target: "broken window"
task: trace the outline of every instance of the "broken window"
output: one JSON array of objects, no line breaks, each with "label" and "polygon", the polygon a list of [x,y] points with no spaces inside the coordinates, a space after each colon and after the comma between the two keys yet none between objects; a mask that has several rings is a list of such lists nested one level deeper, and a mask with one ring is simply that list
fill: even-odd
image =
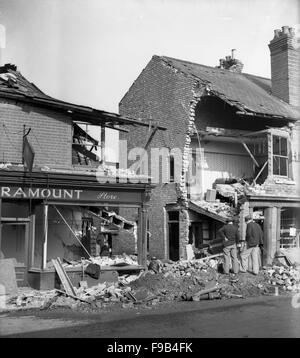
[{"label": "broken window", "polygon": [[284,176],[288,176],[288,143],[287,138],[279,136],[274,135],[272,136],[273,142],[273,174],[275,175]]},{"label": "broken window", "polygon": [[72,146],[73,154],[73,164],[86,165],[91,165],[94,163],[98,165],[102,158],[101,155],[101,146],[103,134],[102,128],[99,126],[83,123],[78,122],[74,123],[73,142]]}]

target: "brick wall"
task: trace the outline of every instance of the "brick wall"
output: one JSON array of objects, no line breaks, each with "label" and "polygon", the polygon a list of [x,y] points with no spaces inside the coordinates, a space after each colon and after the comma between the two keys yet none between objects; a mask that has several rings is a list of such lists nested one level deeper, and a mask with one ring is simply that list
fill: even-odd
[{"label": "brick wall", "polygon": [[[179,148],[183,151],[183,165],[186,160],[184,150],[190,146],[189,135],[193,129],[194,123],[198,129],[204,129],[208,126],[245,130],[260,130],[269,127],[281,127],[287,123],[276,120],[264,120],[260,119],[255,122],[255,129],[253,125],[253,119],[242,118],[235,116],[235,111],[220,100],[214,98],[202,97],[200,103],[195,105],[203,94],[202,89],[197,87],[197,81],[175,69],[155,55],[130,88],[121,101],[119,106],[120,114],[151,121],[158,120],[160,125],[167,127],[168,131],[158,131],[152,140],[151,147],[160,147]],[[182,184],[179,188],[173,184],[165,184],[159,183],[152,193],[149,213],[151,238],[150,245],[150,254],[159,257],[163,257],[166,250],[164,246],[165,239],[165,221],[163,208],[167,204],[176,203],[183,192]],[[126,136],[128,140],[128,150],[134,147],[144,147],[151,132],[150,129],[141,127],[133,129],[129,127],[130,133]],[[231,174],[250,176],[252,169],[252,162],[241,145],[241,153],[238,157],[240,164],[237,168],[237,161],[235,157],[230,168]],[[186,242],[188,221],[182,209],[180,219],[181,255],[184,255],[183,249]],[[211,163],[218,167],[226,161],[228,153],[222,157],[211,157],[215,154],[209,153]],[[166,170],[166,165],[160,165],[160,170]],[[147,167],[151,168],[150,159]],[[121,139],[126,138],[121,134]],[[150,172],[153,176],[155,173]]]},{"label": "brick wall", "polygon": [[47,166],[59,168],[66,168],[71,166],[72,162],[71,154],[72,132],[72,124],[68,117],[49,110],[31,106],[11,100],[0,99],[0,162],[9,162],[17,164],[22,163],[22,147],[23,125],[26,125],[27,129],[31,128],[28,139],[35,152],[34,166]]},{"label": "brick wall", "polygon": [[[155,55],[133,84],[120,102],[120,114],[126,115],[145,120],[158,120],[160,125],[168,128],[168,131],[158,131],[152,140],[151,147],[162,148],[160,147],[179,148],[183,150],[186,140],[186,134],[188,130],[190,104],[193,99],[192,87],[195,79],[188,77],[172,68]],[[177,203],[177,195],[175,182],[169,184],[159,184],[152,192],[149,211],[150,231],[151,235],[149,251],[150,255],[162,258],[165,252],[164,243],[164,216],[163,207],[168,203]],[[147,128],[142,128],[130,129],[130,134],[125,136],[128,138],[128,149],[135,147],[144,147],[150,132]],[[162,164],[160,169],[167,169]]]}]

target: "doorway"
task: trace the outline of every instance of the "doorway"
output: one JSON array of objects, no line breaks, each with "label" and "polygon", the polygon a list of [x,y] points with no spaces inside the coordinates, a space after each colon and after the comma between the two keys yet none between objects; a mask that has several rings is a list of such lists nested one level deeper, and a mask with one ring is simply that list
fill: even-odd
[{"label": "doorway", "polygon": [[200,222],[192,222],[189,228],[189,244],[191,244],[195,246],[195,248],[199,248],[203,243],[203,232],[202,223]]},{"label": "doorway", "polygon": [[168,214],[168,231],[169,251],[169,259],[173,261],[178,261],[180,256],[179,249],[179,211],[169,211]]},{"label": "doorway", "polygon": [[1,257],[5,259],[15,259],[15,269],[17,281],[18,286],[22,286],[26,285],[28,254],[29,223],[19,222],[2,222],[2,231],[0,247]]},{"label": "doorway", "polygon": [[179,223],[169,223],[169,259],[173,261],[178,261],[179,259]]}]

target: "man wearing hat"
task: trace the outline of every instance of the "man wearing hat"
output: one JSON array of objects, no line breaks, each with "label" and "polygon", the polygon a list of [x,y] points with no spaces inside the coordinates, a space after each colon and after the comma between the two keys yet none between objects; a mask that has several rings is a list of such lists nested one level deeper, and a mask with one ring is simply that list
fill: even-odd
[{"label": "man wearing hat", "polygon": [[253,216],[249,215],[244,218],[247,224],[246,233],[246,239],[244,244],[246,244],[246,248],[241,252],[241,265],[240,272],[246,272],[248,265],[248,259],[251,255],[252,263],[252,273],[257,275],[259,271],[259,262],[260,248],[259,246],[263,244],[263,233],[261,228],[258,224],[254,222],[252,217]]},{"label": "man wearing hat", "polygon": [[224,257],[224,273],[229,275],[230,263],[232,263],[232,270],[235,275],[239,272],[239,265],[237,257],[237,245],[239,242],[239,234],[237,225],[235,225],[233,219],[227,219],[225,225],[219,230],[218,234],[223,238],[223,242],[224,248],[223,247]]}]

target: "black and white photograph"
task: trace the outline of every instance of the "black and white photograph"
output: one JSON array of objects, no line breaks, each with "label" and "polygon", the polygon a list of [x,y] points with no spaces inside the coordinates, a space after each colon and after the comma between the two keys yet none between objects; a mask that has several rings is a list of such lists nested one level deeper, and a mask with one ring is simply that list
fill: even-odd
[{"label": "black and white photograph", "polygon": [[202,354],[201,345],[208,338],[300,338],[300,0],[0,0],[0,338],[55,338],[100,338],[98,352],[143,357],[159,353]]}]

